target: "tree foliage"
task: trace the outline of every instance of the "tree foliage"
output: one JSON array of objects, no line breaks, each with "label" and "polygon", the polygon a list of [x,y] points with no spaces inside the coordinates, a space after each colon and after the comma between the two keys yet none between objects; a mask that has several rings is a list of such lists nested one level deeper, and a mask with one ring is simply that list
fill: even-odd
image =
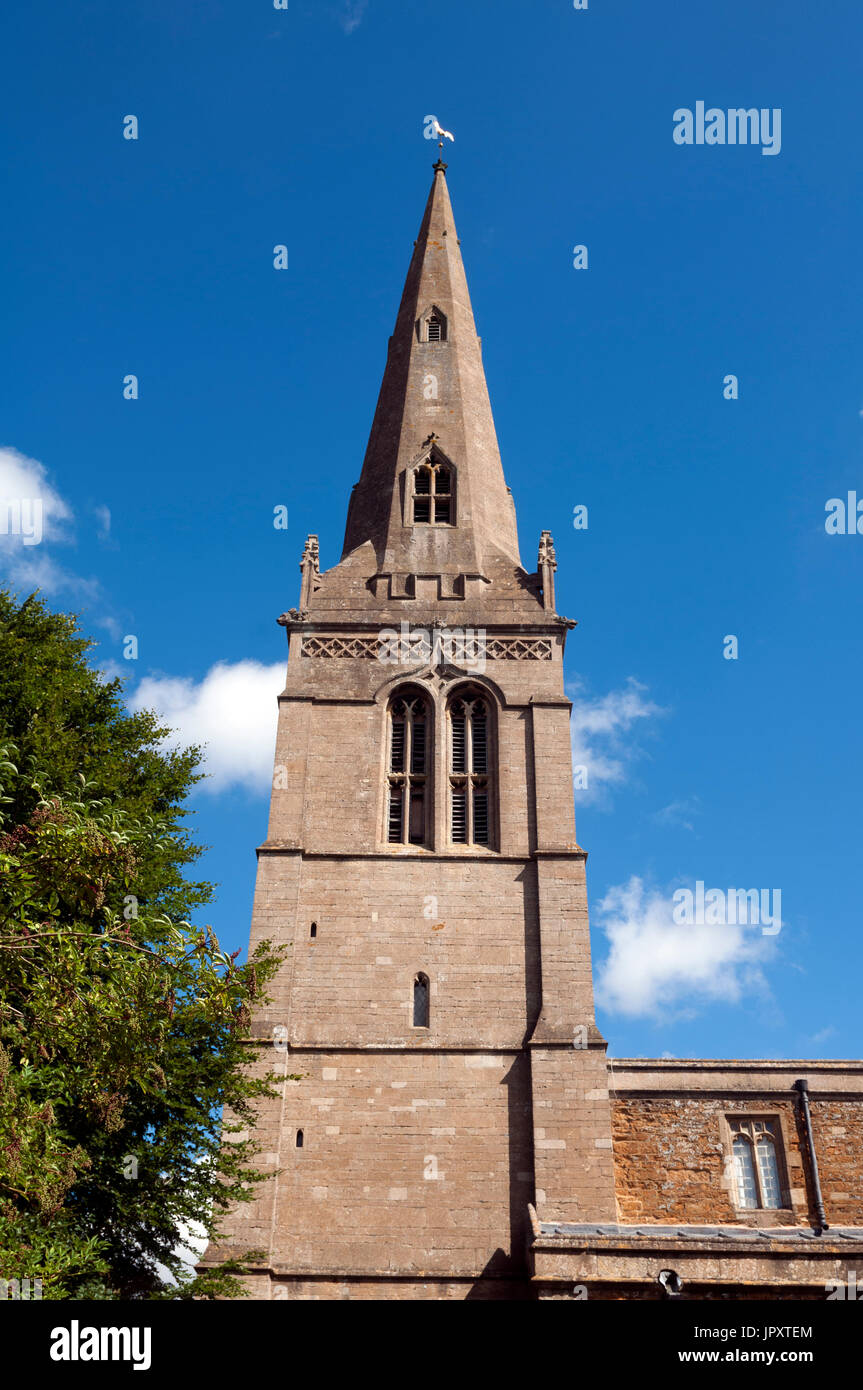
[{"label": "tree foliage", "polygon": [[[88,644],[69,617],[51,614],[34,598],[19,607],[0,592],[0,1270],[3,1279],[41,1278],[44,1298],[213,1297],[240,1292],[231,1266],[189,1279],[179,1247],[190,1231],[215,1237],[223,1211],[251,1197],[264,1177],[254,1166],[257,1143],[238,1134],[254,1125],[255,1101],[271,1090],[248,1069],[250,1009],[278,965],[279,953],[264,942],[244,967],[223,953],[211,929],[192,926],[185,912],[210,898],[210,885],[186,882],[182,870],[201,853],[182,827],[182,798],[198,778],[199,749],[166,753],[156,717],[124,713],[118,683],[103,684],[87,666]],[[218,1120],[224,1106],[238,1141],[222,1145]],[[161,1265],[179,1281],[166,1295]]]},{"label": "tree foliage", "polygon": [[203,853],[185,829],[187,795],[202,778],[200,747],[176,748],[164,742],[170,732],[152,711],[128,712],[123,701],[123,681],[102,679],[87,659],[98,644],[81,633],[75,616],[51,611],[34,595],[19,603],[9,592],[0,589],[0,742],[16,745],[19,765],[31,774],[9,790],[14,799],[7,813],[14,824],[25,824],[40,795],[77,796],[82,776],[97,798],[104,797],[129,814],[156,815],[173,838],[171,859],[157,853],[152,859],[141,844],[136,873],[136,895],[171,915],[187,917],[212,899],[212,884],[186,879],[185,872]]}]

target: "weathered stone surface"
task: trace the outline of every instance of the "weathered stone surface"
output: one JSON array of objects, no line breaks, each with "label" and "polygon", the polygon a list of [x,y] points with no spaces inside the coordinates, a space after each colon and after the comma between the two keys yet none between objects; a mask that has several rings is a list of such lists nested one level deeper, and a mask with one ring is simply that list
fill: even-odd
[{"label": "weathered stone surface", "polygon": [[[582,1282],[598,1297],[659,1297],[657,1271],[672,1254],[705,1298],[722,1289],[784,1291],[845,1268],[831,1246],[734,1251],[702,1234],[572,1233],[572,1223],[738,1223],[752,1219],[734,1209],[724,1164],[724,1117],[740,1110],[779,1115],[787,1141],[788,1209],[762,1219],[803,1229],[812,1214],[811,1172],[790,1089],[796,1076],[808,1074],[828,1209],[837,1221],[862,1222],[860,1065],[620,1062],[609,1065],[594,1020],[584,853],[576,842],[563,651],[570,623],[554,612],[554,543],[544,531],[535,573],[520,567],[513,501],[505,483],[443,166],[438,167],[408,275],[360,480],[352,493],[342,561],[321,573],[317,537],[309,537],[303,557],[299,607],[281,616],[290,638],[286,685],[281,696],[268,839],[261,848],[251,937],[288,944],[288,957],[252,1030],[269,1045],[256,1065],[278,1081],[278,1097],[261,1106],[257,1134],[273,1177],[227,1222],[227,1241],[209,1257],[260,1247],[267,1253],[247,1282],[260,1299],[472,1299],[567,1296]],[[482,689],[490,714],[492,836],[489,846],[453,843],[449,821],[448,699],[468,682]],[[422,847],[387,842],[387,731],[390,700],[407,683],[424,691],[428,705],[427,831]],[[416,524],[410,509],[411,470],[430,452],[453,471],[450,524]],[[461,667],[431,639],[443,629],[482,632],[481,665]],[[427,659],[383,659],[401,625],[431,634]],[[429,1026],[413,1027],[413,983],[419,971],[429,981]],[[432,309],[443,336],[429,342]]]}]

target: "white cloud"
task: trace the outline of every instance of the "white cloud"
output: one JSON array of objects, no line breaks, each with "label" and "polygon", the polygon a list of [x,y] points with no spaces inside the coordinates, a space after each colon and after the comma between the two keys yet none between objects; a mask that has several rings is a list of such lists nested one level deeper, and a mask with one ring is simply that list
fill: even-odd
[{"label": "white cloud", "polygon": [[106,540],[110,535],[112,519],[110,510],[105,504],[100,504],[93,509],[99,525],[99,539]]},{"label": "white cloud", "polygon": [[346,34],[352,33],[361,23],[367,9],[368,0],[345,0],[340,19],[341,26]]},{"label": "white cloud", "polygon": [[775,956],[775,942],[750,925],[691,925],[674,923],[672,895],[646,889],[641,879],[633,876],[626,884],[612,887],[596,908],[596,920],[610,943],[609,953],[597,971],[597,999],[611,1013],[659,1018],[692,1017],[699,1006],[714,1002],[737,1003],[747,994],[769,992],[761,966]]},{"label": "white cloud", "polygon": [[267,666],[249,659],[234,664],[218,663],[197,683],[190,679],[161,676],[145,677],[127,701],[132,710],[154,709],[175,733],[172,742],[183,745],[205,744],[205,770],[210,776],[200,785],[202,790],[217,794],[236,785],[261,794],[271,785],[277,716],[277,697],[284,687],[285,662]]},{"label": "white cloud", "polygon": [[[602,799],[610,788],[625,783],[629,773],[629,764],[642,754],[633,731],[639,723],[664,714],[665,710],[644,697],[645,687],[631,677],[625,687],[596,698],[587,698],[581,694],[582,687],[577,684],[569,688],[573,703],[571,735],[577,797],[580,804]],[[584,776],[579,774],[579,768],[586,769],[586,786]]]},{"label": "white cloud", "polygon": [[[13,448],[0,447],[0,573],[4,583],[19,594],[41,590],[45,595],[70,594],[78,601],[102,610],[107,606],[99,580],[80,576],[59,563],[48,550],[49,546],[73,541],[73,511],[50,479],[45,465]],[[116,639],[119,635],[119,625],[108,612],[94,617],[94,621],[107,628]],[[102,528],[111,523],[108,508],[97,508]]]},{"label": "white cloud", "polygon": [[701,805],[699,797],[692,797],[674,802],[654,813],[653,819],[661,825],[678,826],[687,830],[694,832],[694,820],[701,812]]},{"label": "white cloud", "polygon": [[838,1031],[834,1025],[827,1025],[813,1035],[811,1040],[814,1045],[821,1045],[837,1035]]},{"label": "white cloud", "polygon": [[92,667],[100,681],[107,684],[117,679],[128,680],[131,674],[129,662],[119,662],[110,656],[100,660],[96,655],[90,658]]},{"label": "white cloud", "polygon": [[45,553],[43,547],[46,542],[66,541],[70,538],[67,525],[72,519],[71,509],[50,481],[44,465],[12,448],[4,447],[0,449],[0,567],[12,588],[33,590],[38,587],[50,592],[65,586],[66,571]]},{"label": "white cloud", "polygon": [[97,602],[101,594],[101,587],[96,580],[83,578],[68,570],[41,548],[15,549],[10,553],[3,554],[5,537],[0,536],[0,558],[11,586],[21,592],[31,592],[38,589],[47,594],[55,594],[61,591],[69,591],[83,601]]},{"label": "white cloud", "polygon": [[[71,509],[48,479],[48,472],[43,464],[22,454],[14,448],[0,447],[0,542],[4,549],[31,548],[45,540],[57,541],[68,538],[65,525],[72,517]],[[38,539],[25,533],[27,528],[20,523],[33,516],[34,510],[40,521]]]},{"label": "white cloud", "polygon": [[59,563],[40,546],[4,553],[4,537],[0,534],[0,579],[20,596],[38,591],[44,595],[55,596],[62,593],[71,596],[77,603],[91,606],[90,620],[95,624],[106,629],[114,640],[119,642],[123,630],[119,622],[107,609],[107,603],[101,583],[97,579],[80,576]]}]

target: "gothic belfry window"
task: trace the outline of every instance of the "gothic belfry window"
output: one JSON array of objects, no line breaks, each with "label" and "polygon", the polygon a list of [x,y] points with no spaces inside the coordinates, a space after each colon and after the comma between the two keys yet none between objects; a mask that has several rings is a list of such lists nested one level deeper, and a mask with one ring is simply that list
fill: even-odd
[{"label": "gothic belfry window", "polygon": [[454,518],[453,471],[448,465],[427,459],[412,470],[412,495],[411,500],[413,525],[452,525]]},{"label": "gothic belfry window", "polygon": [[450,839],[455,844],[490,846],[492,841],[493,777],[489,700],[484,692],[470,688],[459,692],[450,702],[448,711],[449,747]]},{"label": "gothic belfry window", "polygon": [[410,689],[399,692],[391,701],[388,717],[387,782],[387,840],[392,844],[427,846],[429,839],[429,779],[431,727],[428,702],[420,691]]}]

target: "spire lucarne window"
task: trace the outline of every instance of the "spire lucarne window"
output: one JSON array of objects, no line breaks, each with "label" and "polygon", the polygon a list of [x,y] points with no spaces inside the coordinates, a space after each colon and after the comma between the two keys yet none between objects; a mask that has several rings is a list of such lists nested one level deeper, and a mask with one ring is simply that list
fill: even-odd
[{"label": "spire lucarne window", "polygon": [[421,846],[427,845],[429,820],[428,801],[428,770],[430,758],[430,722],[428,701],[418,690],[408,689],[398,692],[391,701],[388,718],[387,836],[388,843]]},{"label": "spire lucarne window", "polygon": [[428,459],[412,470],[412,524],[447,525],[453,524],[453,494],[452,471],[447,465]]},{"label": "spire lucarne window", "polygon": [[447,341],[447,318],[441,310],[434,308],[425,316],[420,325],[421,331],[420,336],[425,342],[436,343]]},{"label": "spire lucarne window", "polygon": [[448,712],[449,745],[450,839],[455,844],[490,846],[492,837],[492,800],[493,784],[489,701],[483,692],[471,688],[459,691],[450,701]]}]

